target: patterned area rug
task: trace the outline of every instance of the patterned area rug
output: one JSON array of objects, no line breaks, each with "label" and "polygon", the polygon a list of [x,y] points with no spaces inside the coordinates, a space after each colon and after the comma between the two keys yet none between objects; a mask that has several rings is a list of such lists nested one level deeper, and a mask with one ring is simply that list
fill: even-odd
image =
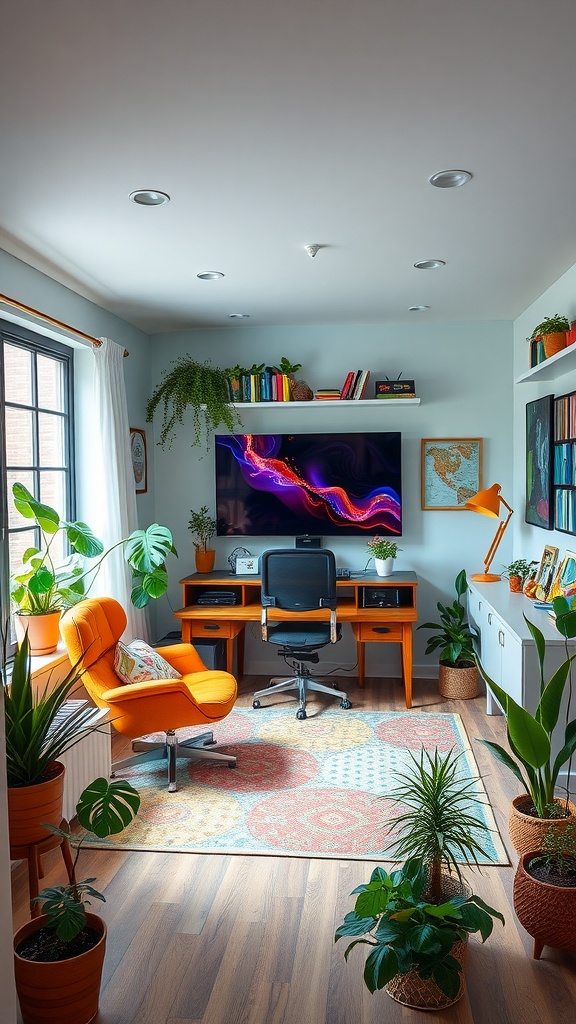
[{"label": "patterned area rug", "polygon": [[[237,756],[237,767],[178,760],[178,793],[168,794],[166,761],[152,762],[126,770],[123,774],[140,792],[142,800],[138,818],[119,836],[106,841],[88,840],[93,846],[133,850],[257,854],[377,860],[386,859],[388,823],[399,810],[387,796],[395,784],[395,773],[406,765],[408,750],[419,754],[421,747],[443,751],[453,748],[464,751],[461,763],[464,777],[478,777],[478,770],[459,715],[328,710],[308,705],[309,718],[297,722],[293,709],[238,709],[214,727],[218,747]],[[492,832],[477,837],[487,852],[486,864],[509,864],[481,780],[477,786],[485,819]],[[200,728],[179,731],[181,737],[205,731]]]}]

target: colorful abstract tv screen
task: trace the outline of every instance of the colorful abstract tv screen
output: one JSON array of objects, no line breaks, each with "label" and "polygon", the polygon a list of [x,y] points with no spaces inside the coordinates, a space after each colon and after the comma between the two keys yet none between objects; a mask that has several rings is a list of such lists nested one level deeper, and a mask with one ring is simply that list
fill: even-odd
[{"label": "colorful abstract tv screen", "polygon": [[215,435],[217,530],[219,536],[284,536],[305,534],[324,536],[400,536],[402,532],[401,477],[401,434],[397,432],[373,432],[365,434],[355,433]]}]

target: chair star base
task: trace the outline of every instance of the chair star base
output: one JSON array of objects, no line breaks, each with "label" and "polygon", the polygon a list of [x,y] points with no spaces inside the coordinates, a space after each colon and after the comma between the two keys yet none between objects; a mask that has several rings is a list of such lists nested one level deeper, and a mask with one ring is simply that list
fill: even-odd
[{"label": "chair star base", "polygon": [[303,662],[298,662],[293,665],[294,676],[287,679],[278,677],[272,678],[268,687],[255,693],[253,701],[253,709],[261,708],[260,697],[273,695],[282,692],[296,691],[299,707],[296,713],[296,718],[300,720],[306,719],[306,697],[307,691],[324,693],[334,697],[340,697],[340,708],[347,710],[352,706],[347,694],[337,689],[336,685],[328,686],[311,677],[310,672]]},{"label": "chair star base", "polygon": [[207,748],[215,743],[212,731],[206,732],[186,740],[177,741],[175,730],[171,730],[166,733],[166,742],[161,742],[140,738],[132,741],[133,756],[127,758],[112,764],[111,778],[128,767],[151,761],[168,759],[168,792],[177,792],[176,775],[176,758],[185,758],[200,761],[210,760],[223,763],[232,768],[236,767],[237,760],[235,756]]}]

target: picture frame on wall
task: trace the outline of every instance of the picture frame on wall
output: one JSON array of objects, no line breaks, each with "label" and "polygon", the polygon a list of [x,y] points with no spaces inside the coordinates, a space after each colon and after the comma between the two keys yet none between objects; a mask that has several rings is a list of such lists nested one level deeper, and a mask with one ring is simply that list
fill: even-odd
[{"label": "picture frame on wall", "polygon": [[535,597],[538,601],[548,602],[552,585],[554,580],[559,553],[559,548],[551,545],[545,545],[535,579],[536,584]]},{"label": "picture frame on wall", "polygon": [[423,438],[421,442],[421,506],[423,510],[437,510],[464,511],[466,502],[482,488],[482,438]]},{"label": "picture frame on wall", "polygon": [[139,428],[130,428],[130,447],[135,486],[135,490],[137,494],[146,493],[147,489],[147,452],[145,431]]},{"label": "picture frame on wall", "polygon": [[553,427],[553,395],[548,395],[526,404],[526,488],[525,520],[528,524],[549,530],[553,529],[553,505],[552,501],[553,459],[552,433]]}]

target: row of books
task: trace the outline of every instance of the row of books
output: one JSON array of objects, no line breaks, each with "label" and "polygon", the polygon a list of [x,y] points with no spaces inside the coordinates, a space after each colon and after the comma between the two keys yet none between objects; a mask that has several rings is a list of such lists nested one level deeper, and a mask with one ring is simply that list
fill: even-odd
[{"label": "row of books", "polygon": [[576,486],[576,443],[572,442],[555,445],[554,452],[554,484],[559,485]]},{"label": "row of books", "polygon": [[261,402],[292,401],[291,381],[287,374],[283,374],[272,368],[268,368],[259,373],[249,373],[241,374],[236,380],[229,382],[230,396],[230,402]]},{"label": "row of books", "polygon": [[562,440],[576,437],[576,392],[554,399],[554,435],[556,440]]},{"label": "row of books", "polygon": [[554,504],[555,502],[555,528],[559,530],[574,533],[576,532],[576,490],[571,490],[557,489],[555,492]]},{"label": "row of books", "polygon": [[355,371],[349,371],[345,379],[340,395],[340,400],[359,400],[365,397],[366,392],[370,375],[370,370],[359,370]]}]

